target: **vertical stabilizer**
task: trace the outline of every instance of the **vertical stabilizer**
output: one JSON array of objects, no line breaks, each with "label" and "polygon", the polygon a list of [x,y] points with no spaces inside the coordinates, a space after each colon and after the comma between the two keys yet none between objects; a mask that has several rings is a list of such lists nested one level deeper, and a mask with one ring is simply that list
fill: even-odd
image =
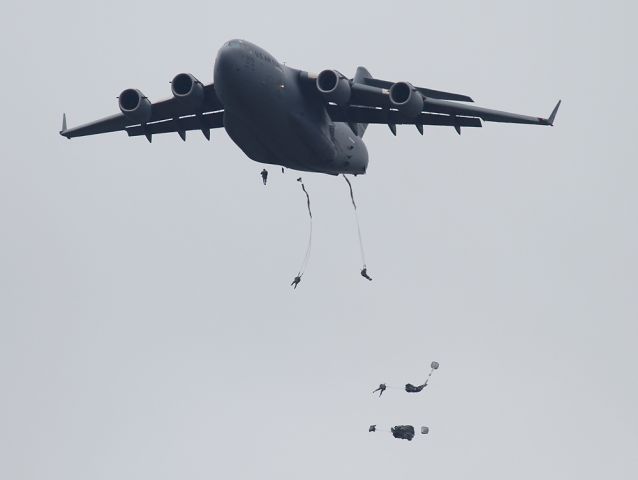
[{"label": "vertical stabilizer", "polygon": [[[362,66],[359,66],[356,71],[355,75],[353,79],[353,83],[364,83],[364,79],[369,78],[373,78],[372,76],[366,68]],[[349,123],[351,129],[360,137],[362,137],[368,125],[367,123]]]}]

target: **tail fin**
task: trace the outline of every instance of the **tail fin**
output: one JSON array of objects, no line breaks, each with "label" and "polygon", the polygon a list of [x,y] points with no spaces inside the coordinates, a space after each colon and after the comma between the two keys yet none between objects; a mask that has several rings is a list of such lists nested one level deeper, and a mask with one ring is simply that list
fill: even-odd
[{"label": "tail fin", "polygon": [[[356,71],[355,75],[353,79],[353,83],[364,83],[364,79],[369,78],[373,78],[372,76],[366,68],[362,66],[359,66]],[[350,126],[354,133],[361,137],[363,136],[368,125],[367,123],[349,123]]]}]

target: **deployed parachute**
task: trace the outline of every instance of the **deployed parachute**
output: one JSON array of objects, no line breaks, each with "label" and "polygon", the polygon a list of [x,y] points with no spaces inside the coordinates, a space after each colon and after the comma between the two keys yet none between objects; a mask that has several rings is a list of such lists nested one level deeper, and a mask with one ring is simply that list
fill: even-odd
[{"label": "deployed parachute", "polygon": [[[433,360],[430,365],[431,369],[424,383],[419,385],[414,385],[410,383],[405,384],[404,389],[407,393],[416,393],[420,392],[427,386],[430,379],[434,370],[437,370],[439,367],[439,363]],[[387,386],[384,382],[377,389],[372,392],[374,393],[380,390],[380,396],[386,389],[390,388],[400,388],[398,387]]]},{"label": "deployed parachute", "polygon": [[409,383],[405,385],[405,391],[409,393],[417,393],[422,391],[427,385],[434,370],[438,369],[439,363],[434,360],[431,364],[431,369],[424,383],[420,385],[416,386]]},{"label": "deployed parachute", "polygon": [[[404,439],[410,441],[414,438],[415,434],[415,428],[410,425],[398,425],[390,428],[389,432],[396,438],[400,439]],[[423,425],[420,430],[421,434],[429,434],[429,427]],[[369,428],[369,432],[377,432],[377,425],[371,425]]]},{"label": "deployed parachute", "polygon": [[424,387],[428,385],[426,383],[416,386],[413,385],[409,383],[405,385],[405,391],[409,393],[417,393],[423,390]]},{"label": "deployed parachute", "polygon": [[306,197],[307,203],[307,208],[309,216],[309,237],[306,252],[300,268],[298,273],[291,284],[295,290],[298,284],[299,284],[307,266],[309,261],[312,244],[312,214],[310,202],[310,198],[305,186],[301,177],[296,180],[301,183],[302,189]]},{"label": "deployed parachute", "polygon": [[[393,436],[394,438],[403,439],[410,441],[415,437],[415,428],[411,425],[397,425],[390,428],[389,431]],[[431,369],[424,383],[420,385],[416,386],[409,383],[405,385],[405,391],[410,393],[422,391],[428,383],[433,371],[439,368],[439,363],[433,360],[430,365]],[[378,388],[373,391],[373,393],[379,391],[381,395],[388,388],[393,388],[388,386],[384,383],[381,383]],[[387,429],[378,428],[376,424],[374,424],[369,426],[369,432],[388,431]],[[424,435],[429,433],[429,427],[425,426],[421,426],[420,433]]]},{"label": "deployed parachute", "polygon": [[400,425],[391,428],[391,432],[395,438],[404,439],[410,441],[414,438],[415,430],[413,426],[409,425]]},{"label": "deployed parachute", "polygon": [[354,213],[357,227],[358,236],[360,252],[362,267],[360,272],[361,276],[365,278],[370,281],[373,279],[368,275],[364,249],[359,219],[357,210],[357,206],[355,200],[351,182],[346,176],[345,174],[341,174],[347,183],[349,188],[349,192],[351,197],[351,201],[354,209]]}]

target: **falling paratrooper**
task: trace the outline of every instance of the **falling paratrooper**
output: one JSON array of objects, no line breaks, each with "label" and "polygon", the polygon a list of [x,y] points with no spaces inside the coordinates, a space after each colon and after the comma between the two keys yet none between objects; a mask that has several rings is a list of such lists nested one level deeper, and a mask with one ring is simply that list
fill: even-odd
[{"label": "falling paratrooper", "polygon": [[362,266],[360,271],[360,275],[367,280],[372,281],[372,279],[367,271],[367,267],[366,263],[362,237],[356,202],[355,202],[353,190],[352,185],[350,181],[345,174],[342,174],[343,177],[348,184],[351,201],[353,206],[354,212],[357,228],[360,251]]},{"label": "falling paratrooper", "polygon": [[[297,180],[301,185],[302,190],[306,197],[306,201],[309,218],[309,237],[306,252],[300,268],[297,274],[291,283],[291,285],[295,290],[301,281],[304,273],[309,261],[312,245],[313,223],[313,219],[309,194],[304,184],[302,177],[298,177]],[[368,273],[365,257],[363,242],[357,208],[351,183],[345,174],[343,176],[348,186],[356,222],[359,244],[362,266],[360,271],[360,275],[367,280],[372,281],[372,277]],[[264,185],[266,185],[268,173],[264,168],[261,173]]]},{"label": "falling paratrooper", "polygon": [[[432,361],[430,366],[431,368],[429,373],[424,383],[419,385],[415,385],[408,383],[405,385],[404,390],[409,393],[416,393],[420,392],[427,386],[429,382],[433,372],[439,368],[439,363],[435,361]],[[394,387],[388,387],[385,383],[381,383],[378,388],[373,391],[373,393],[379,392],[379,398],[382,394],[386,389]]]}]

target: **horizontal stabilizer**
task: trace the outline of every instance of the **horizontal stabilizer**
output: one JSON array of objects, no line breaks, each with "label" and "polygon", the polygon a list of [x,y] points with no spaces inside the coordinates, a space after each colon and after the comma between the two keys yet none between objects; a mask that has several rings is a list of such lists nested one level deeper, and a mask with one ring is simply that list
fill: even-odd
[{"label": "horizontal stabilizer", "polygon": [[[466,95],[459,94],[419,87],[415,87],[420,93],[427,97],[443,100],[448,100],[468,102],[473,102],[472,98]],[[362,82],[367,85],[385,89],[390,89],[394,83],[388,81],[372,78],[367,78]]]}]

